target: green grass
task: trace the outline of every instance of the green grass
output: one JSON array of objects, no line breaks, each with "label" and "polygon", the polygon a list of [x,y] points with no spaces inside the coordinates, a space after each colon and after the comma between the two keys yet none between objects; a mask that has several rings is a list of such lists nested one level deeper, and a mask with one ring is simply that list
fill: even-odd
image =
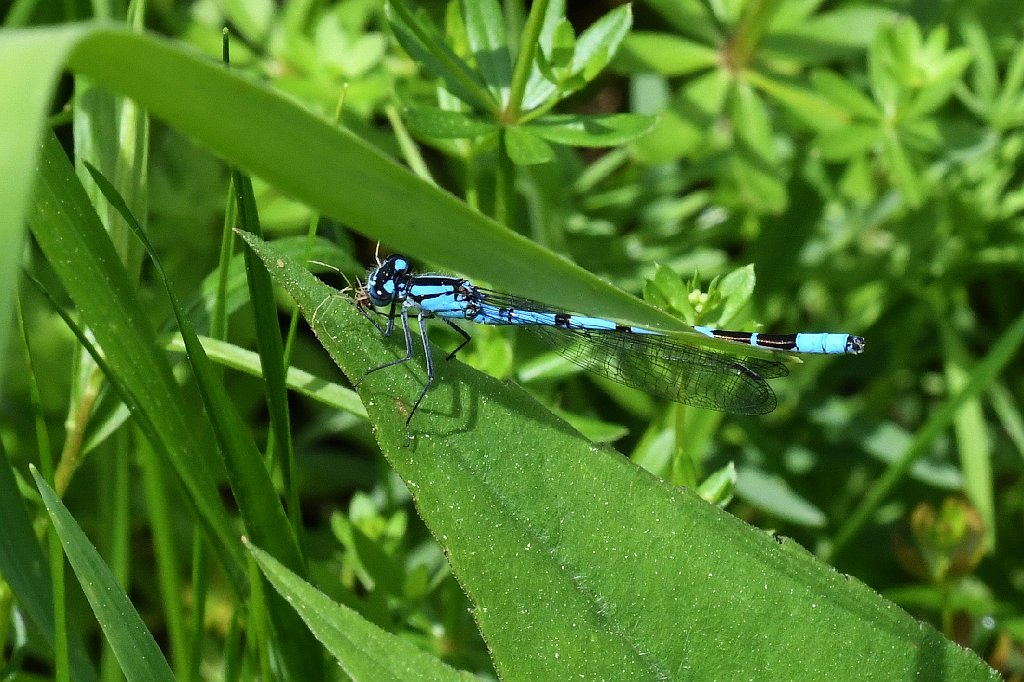
[{"label": "green grass", "polygon": [[[1024,51],[1005,18],[966,7],[927,17],[852,4],[817,12],[793,3],[751,3],[729,15],[701,3],[656,2],[564,14],[563,2],[452,3],[448,8],[367,0],[328,7],[293,2],[267,12],[133,8],[127,25],[72,22],[48,6],[20,3],[0,35],[2,69],[0,221],[8,247],[0,258],[0,339],[7,349],[0,388],[0,670],[32,679],[334,679],[444,679],[478,675],[508,679],[986,679],[1023,673],[1019,517],[1024,442],[1019,355],[1024,329],[1018,298],[1024,251],[1018,159],[1024,118]],[[780,408],[761,418],[738,418],[665,403],[585,373],[507,330],[478,328],[459,360],[439,363],[438,380],[405,436],[405,418],[426,377],[420,361],[374,373],[352,391],[350,382],[403,352],[400,339],[383,339],[340,293],[310,275],[360,277],[379,243],[420,263],[566,308],[679,331],[694,322],[779,331],[848,331],[868,338],[862,357],[806,359],[775,385]],[[220,65],[222,25],[232,26],[231,68]],[[437,330],[435,358],[456,342]],[[294,307],[306,321],[285,341]]]}]

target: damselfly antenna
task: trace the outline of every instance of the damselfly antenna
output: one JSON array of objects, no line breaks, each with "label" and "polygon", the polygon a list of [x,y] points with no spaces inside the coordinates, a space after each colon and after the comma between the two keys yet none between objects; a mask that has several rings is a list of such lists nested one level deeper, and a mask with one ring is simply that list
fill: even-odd
[{"label": "damselfly antenna", "polygon": [[343,271],[329,263],[310,259],[307,263],[321,266],[330,270],[341,276],[345,282],[346,286],[337,292],[342,295],[352,292],[356,305],[361,308],[370,307],[370,300],[364,284],[357,278],[354,284]]}]

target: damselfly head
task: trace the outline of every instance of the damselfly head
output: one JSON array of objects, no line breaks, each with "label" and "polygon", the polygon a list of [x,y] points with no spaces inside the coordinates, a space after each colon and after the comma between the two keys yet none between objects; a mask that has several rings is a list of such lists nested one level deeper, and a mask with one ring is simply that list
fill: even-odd
[{"label": "damselfly head", "polygon": [[371,303],[375,306],[385,306],[404,299],[408,286],[408,282],[411,277],[409,262],[401,255],[394,254],[388,257],[369,273],[365,289]]}]

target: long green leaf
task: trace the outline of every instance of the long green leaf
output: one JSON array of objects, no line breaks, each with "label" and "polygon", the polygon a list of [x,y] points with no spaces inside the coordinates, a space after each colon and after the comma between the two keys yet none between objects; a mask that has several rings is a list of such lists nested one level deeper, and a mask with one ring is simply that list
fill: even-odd
[{"label": "long green leaf", "polygon": [[[369,236],[408,253],[507,290],[571,310],[587,300],[589,312],[656,327],[682,328],[674,318],[640,302],[512,231],[488,219],[448,193],[416,177],[349,132],[312,113],[282,95],[166,41],[105,26],[89,24],[8,32],[0,37],[0,52],[34,75],[31,81],[47,101],[61,72],[68,67],[111,89],[129,95],[156,116],[216,151],[232,163],[263,178],[283,192]],[[0,129],[1,140],[36,135],[44,109],[41,103],[33,115],[23,112]],[[31,175],[35,167],[34,149],[8,163],[9,178]],[[17,225],[27,197],[14,199],[12,222]],[[446,238],[437,238],[442,225]]]},{"label": "long green leaf", "polygon": [[[953,421],[964,478],[964,491],[979,513],[985,526],[987,551],[994,554],[997,538],[997,524],[993,483],[993,449],[988,434],[981,396],[977,396],[965,402],[955,416]],[[939,320],[940,339],[945,358],[945,373],[950,392],[957,393],[963,389],[969,378],[968,366],[973,364],[963,339],[955,333],[947,321]]]},{"label": "long green leaf", "polygon": [[250,544],[249,548],[263,573],[280,595],[288,600],[306,623],[309,628],[352,679],[368,682],[376,681],[407,680],[411,682],[454,680],[476,680],[474,676],[454,670],[402,638],[384,631],[349,608],[335,603],[328,597],[304,581],[267,553]]},{"label": "long green leaf", "polygon": [[5,246],[0,251],[0,347],[8,348],[16,284],[22,256],[25,210],[29,201],[38,142],[46,124],[45,114],[50,103],[57,73],[37,66],[48,63],[59,69],[54,59],[53,46],[32,31],[6,31],[0,35],[0,65],[0,92],[7,94],[0,98],[0,175],[4,180],[0,184],[0,241]]},{"label": "long green leaf", "polygon": [[[295,367],[290,367],[286,376],[286,380],[288,388],[336,409],[348,412],[365,420],[367,416],[365,410],[356,393],[352,390]],[[207,337],[199,337],[204,349],[210,359],[220,364],[256,377],[262,376],[259,356],[253,352],[235,345]],[[169,342],[166,349],[176,352],[185,352],[185,347],[181,339],[176,337]]]},{"label": "long green leaf", "polygon": [[[294,455],[285,381],[284,346],[277,320],[277,311],[272,292],[272,284],[264,268],[246,252],[245,262],[250,299],[255,319],[257,346],[263,368],[264,390],[277,456],[292,512],[298,515],[297,501],[292,494]],[[262,237],[262,232],[250,177],[233,169],[232,174],[238,208],[239,223],[242,229]],[[193,331],[190,340],[201,354],[201,346]],[[245,428],[242,420],[238,417],[238,427]],[[298,523],[296,529],[293,536],[298,534]],[[292,568],[296,568],[298,564],[291,564]]]},{"label": "long green leaf", "polygon": [[158,681],[163,680],[173,682],[174,677],[158,645],[108,567],[58,497],[33,466],[32,474],[71,565],[109,644],[126,678],[132,682]]},{"label": "long green leaf", "polygon": [[[589,443],[523,392],[454,362],[440,363],[437,380],[411,425],[415,442],[407,444],[403,423],[424,379],[421,361],[370,373],[359,389],[386,457],[406,482],[427,525],[443,545],[455,573],[475,605],[475,615],[501,675],[507,679],[674,679],[684,672],[692,679],[998,679],[980,659],[918,622],[857,581],[840,575],[795,544],[759,532],[687,491],[665,484],[614,452]],[[293,296],[330,355],[352,378],[404,352],[401,342],[389,343],[335,292],[264,243],[246,237],[278,282]],[[828,632],[828,646],[822,646],[821,633]]]}]

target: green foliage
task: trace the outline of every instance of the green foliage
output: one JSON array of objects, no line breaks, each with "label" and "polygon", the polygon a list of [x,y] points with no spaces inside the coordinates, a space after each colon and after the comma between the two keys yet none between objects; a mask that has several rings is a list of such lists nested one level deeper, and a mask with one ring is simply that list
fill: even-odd
[{"label": "green foliage", "polygon": [[[14,3],[0,41],[0,132],[0,220],[7,247],[0,258],[0,339],[5,345],[0,406],[0,675],[52,670],[54,678],[314,679],[331,675],[333,658],[351,678],[485,677],[715,679],[986,679],[1024,673],[1019,522],[1024,445],[1022,393],[1024,202],[1019,159],[1024,142],[1024,63],[1019,10],[1005,6],[650,0],[603,11],[583,2],[348,0],[336,3],[205,2],[132,5],[123,27],[60,14],[64,4]],[[423,264],[558,306],[673,331],[705,345],[685,324],[783,331],[848,331],[868,338],[864,356],[793,362],[774,414],[745,419],[662,403],[580,369],[506,329],[480,328],[456,361],[439,361],[458,339],[435,329],[438,380],[405,436],[404,419],[425,378],[421,359],[353,380],[405,352],[401,339],[382,339],[338,289],[373,260],[374,240]],[[299,310],[307,324],[283,336],[278,315]],[[220,65],[222,27],[231,27],[231,68]],[[795,539],[776,539],[736,518]]]}]

